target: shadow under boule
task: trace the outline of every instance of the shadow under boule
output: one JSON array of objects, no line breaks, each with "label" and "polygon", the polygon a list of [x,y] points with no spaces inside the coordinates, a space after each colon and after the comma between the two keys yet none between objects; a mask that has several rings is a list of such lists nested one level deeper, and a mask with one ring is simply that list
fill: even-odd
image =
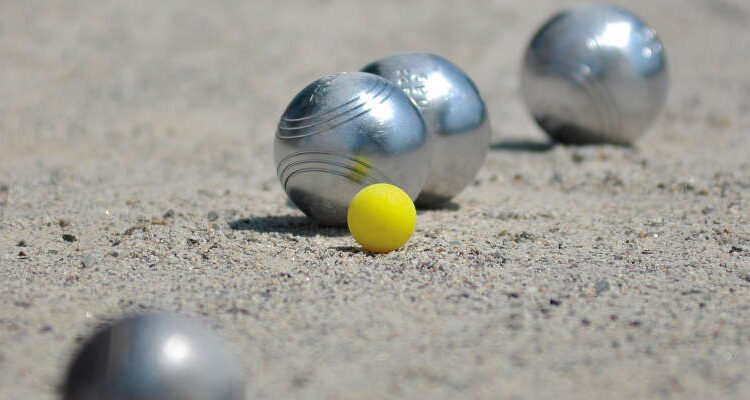
[{"label": "shadow under boule", "polygon": [[524,139],[507,139],[490,144],[490,149],[494,151],[528,152],[539,153],[550,151],[555,147],[556,143],[553,141],[539,141]]},{"label": "shadow under boule", "polygon": [[425,212],[434,211],[456,211],[460,210],[461,206],[457,203],[452,201],[441,203],[438,205],[430,205],[416,204],[417,214],[421,214]]},{"label": "shadow under boule", "polygon": [[328,226],[319,224],[304,216],[288,215],[286,216],[278,216],[256,217],[243,218],[229,222],[229,226],[232,230],[241,231],[252,231],[262,233],[289,233],[296,236],[311,237],[318,236],[337,237],[345,236],[349,234],[347,227]]}]

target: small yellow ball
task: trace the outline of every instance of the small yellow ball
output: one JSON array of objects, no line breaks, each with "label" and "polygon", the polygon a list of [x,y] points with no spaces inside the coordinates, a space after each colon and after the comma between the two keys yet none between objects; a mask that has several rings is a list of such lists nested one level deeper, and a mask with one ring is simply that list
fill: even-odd
[{"label": "small yellow ball", "polygon": [[378,253],[386,253],[398,249],[406,243],[413,233],[416,221],[416,209],[410,197],[403,190],[393,185],[380,183],[368,186],[358,192],[349,205],[347,216],[348,227],[357,242],[367,251]]}]

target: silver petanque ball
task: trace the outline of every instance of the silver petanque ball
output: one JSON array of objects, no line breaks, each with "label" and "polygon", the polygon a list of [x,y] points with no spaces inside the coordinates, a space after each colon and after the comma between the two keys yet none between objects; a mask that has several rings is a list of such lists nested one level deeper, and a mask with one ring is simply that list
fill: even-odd
[{"label": "silver petanque ball", "polygon": [[194,323],[174,316],[158,314],[144,314],[123,319],[95,333],[82,347],[70,366],[63,389],[63,400],[153,400],[170,399],[193,400],[239,400],[244,398],[244,388],[237,366],[215,337]]},{"label": "silver petanque ball", "polygon": [[663,46],[655,31],[636,16],[624,9],[608,5],[585,5],[566,10],[555,15],[539,29],[528,46],[522,68],[521,90],[526,103],[534,119],[551,137],[560,142],[574,144],[607,143],[629,145],[642,135],[658,116],[666,101],[669,83],[667,65]]},{"label": "silver petanque ball", "polygon": [[430,141],[431,161],[429,174],[426,182],[416,201],[417,206],[430,208],[441,206],[459,193],[472,181],[483,164],[488,151],[491,137],[491,128],[485,105],[475,85],[463,71],[449,61],[434,55],[416,52],[392,55],[378,60],[364,67],[362,71],[377,74],[396,84],[416,105],[425,121]]},{"label": "silver petanque ball", "polygon": [[308,216],[322,224],[345,225],[348,206],[356,193],[364,187],[377,183],[388,183],[398,186],[414,199],[422,188],[427,178],[430,156],[425,125],[419,113],[406,96],[385,79],[369,73],[353,72],[330,75],[311,83],[293,99],[284,112],[278,125],[275,141],[274,154],[278,179],[292,202]]}]

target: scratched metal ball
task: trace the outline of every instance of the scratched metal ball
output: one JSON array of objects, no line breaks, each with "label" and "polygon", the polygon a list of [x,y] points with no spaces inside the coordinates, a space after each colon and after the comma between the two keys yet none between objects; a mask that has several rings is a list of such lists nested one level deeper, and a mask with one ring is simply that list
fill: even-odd
[{"label": "scratched metal ball", "polygon": [[169,399],[198,400],[239,400],[244,398],[244,389],[237,366],[215,337],[194,323],[174,316],[158,314],[144,314],[123,319],[97,332],[85,343],[70,365],[63,389],[64,400],[146,400]]},{"label": "scratched metal ball", "polygon": [[602,4],[579,6],[556,14],[541,27],[529,44],[523,64],[521,88],[524,99],[534,119],[553,138],[561,143],[580,144],[605,143],[629,145],[642,135],[655,120],[665,104],[669,85],[666,58],[662,43],[654,30],[633,14],[621,8]]},{"label": "scratched metal ball", "polygon": [[274,151],[278,179],[292,202],[307,215],[320,223],[330,225],[345,225],[348,205],[360,189],[371,184],[388,183],[398,186],[414,199],[422,188],[427,178],[430,157],[425,125],[416,108],[398,88],[383,78],[367,73],[353,72],[330,75],[316,81],[305,88],[294,98],[283,113],[276,132]]},{"label": "scratched metal ball", "polygon": [[431,208],[441,206],[459,193],[472,181],[483,164],[488,151],[491,134],[490,124],[485,104],[473,82],[459,67],[440,57],[424,53],[402,53],[380,59],[364,67],[362,71],[377,74],[396,84],[410,98],[420,111],[426,125],[430,141],[431,161],[429,174],[426,182],[416,201],[417,206]]}]

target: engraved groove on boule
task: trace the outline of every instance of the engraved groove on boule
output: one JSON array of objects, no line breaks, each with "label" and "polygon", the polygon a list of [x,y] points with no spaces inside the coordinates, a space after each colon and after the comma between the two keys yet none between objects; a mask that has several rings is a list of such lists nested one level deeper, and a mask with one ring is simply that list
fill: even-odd
[{"label": "engraved groove on boule", "polygon": [[617,135],[624,133],[622,130],[623,128],[623,121],[622,108],[618,104],[617,99],[613,93],[609,85],[601,83],[605,105],[609,112],[610,118],[610,125],[607,129],[613,132]]},{"label": "engraved groove on boule", "polygon": [[[586,95],[592,102],[595,108],[595,114],[600,123],[599,130],[606,132],[618,132],[621,127],[621,116],[617,110],[615,99],[608,86],[594,78],[592,78],[590,69],[587,64],[569,65],[561,75],[563,79],[573,82],[577,82],[577,86],[581,88]],[[544,71],[551,71],[550,75],[555,75],[550,64]]]},{"label": "engraved groove on boule", "polygon": [[375,183],[382,182],[393,183],[391,179],[384,173],[371,164],[360,159],[332,152],[313,151],[307,152],[299,152],[291,154],[280,161],[277,166],[277,175],[285,188],[290,177],[298,171],[293,169],[294,166],[305,164],[313,164],[317,163],[340,168],[347,170],[349,172],[344,175],[348,177],[352,174],[360,175],[363,179],[371,180]]},{"label": "engraved groove on boule", "polygon": [[595,104],[597,108],[597,113],[602,123],[601,129],[605,132],[614,132],[619,133],[621,125],[619,112],[612,94],[608,87],[604,84],[595,80],[586,80],[582,86],[589,97],[593,98]]},{"label": "engraved groove on boule", "polygon": [[386,95],[380,100],[379,104],[383,104],[384,103],[391,97],[392,97],[395,92],[399,91],[399,89],[395,86],[391,88],[387,95]]},{"label": "engraved groove on boule", "polygon": [[[288,135],[282,136],[278,134],[276,135],[281,139],[297,139],[315,135],[327,132],[333,130],[338,127],[357,118],[370,112],[372,109],[368,109],[357,114],[342,121],[338,121],[330,126],[325,126],[321,129],[316,130],[311,132],[306,132],[295,135]],[[354,109],[361,108],[362,104]]]},{"label": "engraved groove on boule", "polygon": [[[352,182],[359,184],[363,187],[365,187],[378,182],[363,176],[364,175],[359,174],[352,170],[347,171],[349,172],[325,168],[303,168],[291,172],[282,184],[283,190],[287,190],[288,183],[291,178],[297,175],[305,173],[323,173],[336,175],[347,179]],[[362,179],[356,179],[356,177],[362,177]]]},{"label": "engraved groove on boule", "polygon": [[[293,124],[303,122],[308,120],[321,118],[325,116],[333,113],[346,106],[359,100],[360,96],[357,96],[342,104],[331,109],[320,113],[299,118],[289,118],[285,116],[282,116],[282,122],[288,124]],[[286,129],[292,129],[291,127]]]},{"label": "engraved groove on boule", "polygon": [[[329,117],[325,120],[302,126],[292,127],[285,126],[283,123],[279,123],[277,135],[280,139],[296,139],[323,133],[334,129],[350,121],[368,113],[372,110],[372,106],[360,112],[355,115],[342,120],[340,119],[366,106],[371,105],[379,100],[378,104],[381,104],[391,97],[395,88],[386,81],[378,80],[382,85],[375,86],[381,86],[375,94],[368,96],[369,98],[346,109],[333,116]],[[298,134],[288,134],[282,135],[282,131],[286,132],[303,130],[303,132]],[[319,127],[323,129],[317,129],[310,132],[306,131],[315,127]],[[358,96],[354,99],[359,99],[363,96]]]},{"label": "engraved groove on boule", "polygon": [[[312,119],[316,119],[321,118],[334,112],[348,105],[357,101],[361,98],[361,95],[358,95],[353,98],[339,105],[328,110],[325,110],[316,114],[306,116],[299,118],[289,118],[285,116],[282,116],[282,121],[291,124],[297,123],[305,121]],[[385,82],[378,80],[370,87],[363,93],[368,94],[375,90],[379,86]]]},{"label": "engraved groove on boule", "polygon": [[[362,107],[367,103],[361,102],[352,107],[345,110],[322,121],[318,121],[305,125],[296,126],[292,127],[279,125],[279,130],[290,131],[303,130],[315,127],[335,120],[345,115]],[[284,136],[287,137],[292,137],[290,136]]]},{"label": "engraved groove on boule", "polygon": [[[277,174],[282,181],[287,173],[288,175],[289,168],[302,163],[322,163],[332,165],[340,166],[351,171],[361,174],[365,171],[379,180],[390,182],[391,180],[383,173],[371,165],[358,159],[330,153],[320,153],[310,152],[313,154],[303,153],[299,154],[299,156],[308,155],[319,155],[330,156],[333,160],[322,158],[307,158],[293,162],[287,162],[287,163],[282,170],[281,165],[284,161],[280,162],[277,168]],[[350,161],[354,164],[346,164],[345,161]],[[335,160],[337,158],[344,161],[344,163]]]},{"label": "engraved groove on boule", "polygon": [[582,85],[580,85],[587,97],[592,101],[595,108],[595,114],[599,122],[599,126],[598,130],[604,131],[606,132],[608,127],[611,123],[610,122],[609,110],[605,103],[606,101],[604,98],[598,83],[591,80],[585,80]]},{"label": "engraved groove on boule", "polygon": [[[281,176],[281,180],[284,181],[284,187],[291,176],[302,170],[309,169],[313,166],[319,166],[318,168],[330,167],[326,170],[338,169],[347,171],[348,176],[354,177],[355,175],[359,178],[351,180],[359,182],[367,180],[377,184],[378,180],[366,170],[364,171],[352,166],[348,164],[340,163],[327,160],[302,160],[286,166]],[[319,165],[325,166],[321,167]]]}]

